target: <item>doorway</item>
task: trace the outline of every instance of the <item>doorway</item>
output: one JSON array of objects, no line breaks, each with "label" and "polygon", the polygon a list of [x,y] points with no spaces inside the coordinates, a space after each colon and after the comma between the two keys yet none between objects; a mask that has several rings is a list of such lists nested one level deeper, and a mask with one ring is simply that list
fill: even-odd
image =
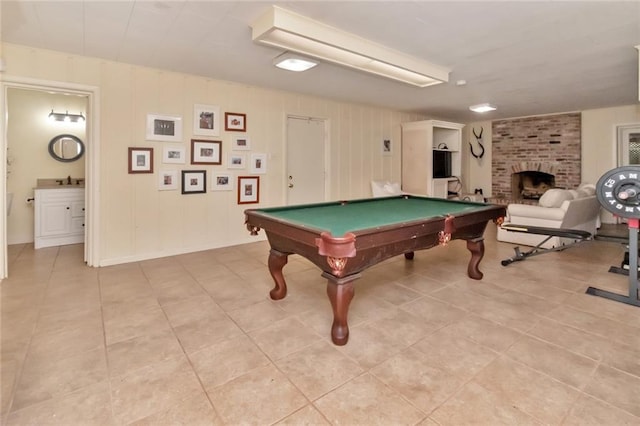
[{"label": "doorway", "polygon": [[[630,124],[617,126],[617,167],[633,165],[640,165],[640,124]],[[609,233],[615,233],[628,232],[627,227],[627,218],[615,217],[616,224],[609,228]],[[603,230],[598,233],[604,234],[608,231]]]},{"label": "doorway", "polygon": [[635,124],[631,125],[617,126],[618,165],[618,167],[630,165],[640,165],[640,124]]},{"label": "doorway", "polygon": [[320,118],[288,116],[286,124],[287,158],[286,166],[287,204],[290,205],[322,202],[326,200],[327,186],[326,160],[327,150],[327,120]]},{"label": "doorway", "polygon": [[[4,100],[0,104],[0,131],[1,144],[0,155],[0,207],[5,212],[0,223],[1,227],[0,260],[0,279],[7,277],[9,273],[8,267],[7,212],[8,207],[7,186],[7,162],[8,158],[7,149],[11,146],[8,140],[8,130],[11,119],[8,95],[10,89],[23,89],[48,93],[74,95],[86,98],[85,167],[85,224],[84,259],[88,266],[99,266],[98,238],[99,232],[98,213],[99,209],[97,196],[99,185],[98,164],[99,142],[99,87],[69,83],[48,81],[12,76],[5,76],[0,85]],[[19,201],[15,198],[13,204]]]},{"label": "doorway", "polygon": [[[7,91],[6,103],[9,118],[7,122],[7,183],[8,199],[16,200],[8,206],[7,227],[7,245],[26,244],[34,242],[35,205],[39,202],[35,198],[34,187],[44,185],[47,179],[53,184],[62,182],[66,184],[59,189],[77,189],[81,185],[71,186],[71,182],[62,181],[66,178],[73,178],[74,183],[81,180],[84,189],[85,165],[85,155],[75,159],[71,154],[76,155],[79,147],[86,144],[86,124],[84,119],[80,120],[77,114],[86,115],[88,99],[86,95],[72,95],[65,93],[51,93],[38,90],[10,87]],[[61,150],[49,150],[50,144],[57,137],[64,145],[54,145],[67,149],[66,153]],[[66,215],[62,214],[59,223],[64,224]],[[74,231],[84,233],[81,226]],[[68,114],[76,114],[73,121]],[[64,228],[54,234],[64,233]]]}]

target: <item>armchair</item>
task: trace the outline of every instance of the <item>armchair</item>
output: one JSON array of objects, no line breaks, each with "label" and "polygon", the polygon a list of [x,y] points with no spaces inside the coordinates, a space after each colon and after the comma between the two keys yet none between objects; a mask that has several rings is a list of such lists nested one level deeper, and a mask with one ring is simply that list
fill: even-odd
[{"label": "armchair", "polygon": [[[505,222],[510,224],[562,229],[580,230],[595,234],[600,224],[599,219],[600,205],[595,194],[595,185],[589,184],[583,184],[576,190],[568,190],[555,188],[544,192],[537,205],[529,205],[513,203],[508,205]],[[541,243],[547,236],[541,235],[508,231],[498,227],[497,236],[498,241],[534,247]],[[553,237],[540,247],[548,249],[568,244],[576,240],[558,237]]]}]

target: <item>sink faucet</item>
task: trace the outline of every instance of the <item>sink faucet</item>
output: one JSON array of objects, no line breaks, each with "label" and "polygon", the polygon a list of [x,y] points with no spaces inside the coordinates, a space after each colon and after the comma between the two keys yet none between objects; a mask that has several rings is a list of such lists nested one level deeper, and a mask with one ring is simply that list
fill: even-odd
[{"label": "sink faucet", "polygon": [[72,184],[70,174],[67,178],[67,185],[71,185]]}]

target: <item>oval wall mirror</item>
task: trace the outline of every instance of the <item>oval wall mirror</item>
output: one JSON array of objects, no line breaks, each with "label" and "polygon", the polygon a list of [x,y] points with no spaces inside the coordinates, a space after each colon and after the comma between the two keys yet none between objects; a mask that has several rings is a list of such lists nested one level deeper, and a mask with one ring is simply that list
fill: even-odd
[{"label": "oval wall mirror", "polygon": [[48,149],[50,155],[55,159],[62,162],[70,162],[75,161],[81,158],[84,152],[84,144],[78,137],[68,134],[63,134],[55,137],[49,142]]}]

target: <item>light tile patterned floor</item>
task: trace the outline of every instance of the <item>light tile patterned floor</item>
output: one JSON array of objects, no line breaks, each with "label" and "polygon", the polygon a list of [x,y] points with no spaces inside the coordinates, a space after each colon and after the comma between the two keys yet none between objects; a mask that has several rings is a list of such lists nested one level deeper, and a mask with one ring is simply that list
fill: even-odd
[{"label": "light tile patterned floor", "polygon": [[309,424],[384,425],[610,425],[640,425],[640,309],[583,294],[589,285],[627,293],[627,277],[606,272],[611,265],[620,265],[625,248],[617,242],[596,241],[503,267],[499,261],[513,254],[512,245],[495,242],[495,227],[490,224],[486,234],[486,254],[480,266],[486,275],[481,282],[465,277],[469,255],[462,241],[416,253],[414,261],[398,257],[368,270],[357,283],[349,317],[351,333],[348,345],[339,348],[330,342],[331,309],[326,294],[326,283],[315,266],[295,255],[284,269],[290,294],[282,301],[271,301],[267,295],[273,284],[266,266],[268,245],[264,242],[103,268],[89,268],[83,265],[81,244],[35,250],[32,245],[10,246],[10,277],[1,283],[2,333],[2,425],[166,425]]}]

